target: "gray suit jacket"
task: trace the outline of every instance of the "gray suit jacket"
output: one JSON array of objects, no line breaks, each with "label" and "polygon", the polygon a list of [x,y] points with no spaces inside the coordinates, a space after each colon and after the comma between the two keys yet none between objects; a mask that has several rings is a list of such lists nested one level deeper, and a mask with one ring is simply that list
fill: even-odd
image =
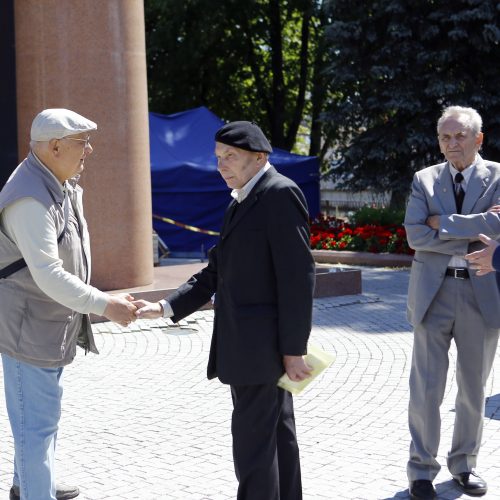
[{"label": "gray suit jacket", "polygon": [[[453,183],[447,162],[428,167],[415,173],[404,223],[409,244],[415,251],[410,278],[407,307],[408,319],[413,326],[420,323],[441,285],[451,256],[455,255],[460,256],[483,247],[483,244],[477,241],[477,234],[483,233],[495,239],[500,239],[500,218],[498,214],[486,211],[492,206],[500,203],[500,164],[479,158],[468,184],[462,208],[462,215],[455,214],[456,208]],[[500,296],[495,273],[479,277],[471,273],[472,286],[482,314],[487,324],[495,328],[500,327]],[[426,225],[426,219],[432,215],[440,215],[440,228],[437,232]]]}]

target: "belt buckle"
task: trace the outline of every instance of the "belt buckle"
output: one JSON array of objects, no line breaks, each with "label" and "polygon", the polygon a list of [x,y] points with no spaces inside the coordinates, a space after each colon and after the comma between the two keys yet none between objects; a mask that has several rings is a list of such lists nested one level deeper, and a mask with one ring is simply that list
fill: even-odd
[{"label": "belt buckle", "polygon": [[460,276],[459,273],[465,271],[464,269],[458,268],[454,268],[454,277],[455,279],[459,279],[463,280],[466,279],[465,276],[463,277]]}]

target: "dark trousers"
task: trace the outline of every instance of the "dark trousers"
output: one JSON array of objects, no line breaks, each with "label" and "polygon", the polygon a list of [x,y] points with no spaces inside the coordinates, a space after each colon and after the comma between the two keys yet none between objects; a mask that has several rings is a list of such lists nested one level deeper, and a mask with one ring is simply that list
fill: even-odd
[{"label": "dark trousers", "polygon": [[299,453],[296,435],[292,395],[273,384],[250,386],[231,386],[234,409],[232,417],[233,452],[235,472],[239,483],[237,500],[302,500],[302,492]]}]

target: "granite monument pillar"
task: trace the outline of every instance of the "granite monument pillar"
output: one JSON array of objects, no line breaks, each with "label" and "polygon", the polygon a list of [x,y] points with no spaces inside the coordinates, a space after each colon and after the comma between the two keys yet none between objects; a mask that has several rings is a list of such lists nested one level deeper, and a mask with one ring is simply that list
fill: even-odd
[{"label": "granite monument pillar", "polygon": [[19,157],[24,159],[29,149],[29,132],[32,118],[44,108],[67,107],[98,123],[98,131],[92,135],[93,154],[87,159],[80,183],[84,189],[85,210],[92,241],[92,283],[101,289],[110,290],[142,286],[153,281],[151,200],[144,14],[143,0],[15,0],[16,83]]}]

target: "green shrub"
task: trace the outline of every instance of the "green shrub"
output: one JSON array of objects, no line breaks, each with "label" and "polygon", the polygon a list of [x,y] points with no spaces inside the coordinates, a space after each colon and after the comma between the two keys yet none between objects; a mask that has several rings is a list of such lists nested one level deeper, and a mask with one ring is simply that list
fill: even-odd
[{"label": "green shrub", "polygon": [[384,225],[382,226],[391,225],[402,225],[404,218],[405,210],[395,210],[388,208],[375,208],[368,206],[366,206],[349,215],[349,222],[354,225]]}]

